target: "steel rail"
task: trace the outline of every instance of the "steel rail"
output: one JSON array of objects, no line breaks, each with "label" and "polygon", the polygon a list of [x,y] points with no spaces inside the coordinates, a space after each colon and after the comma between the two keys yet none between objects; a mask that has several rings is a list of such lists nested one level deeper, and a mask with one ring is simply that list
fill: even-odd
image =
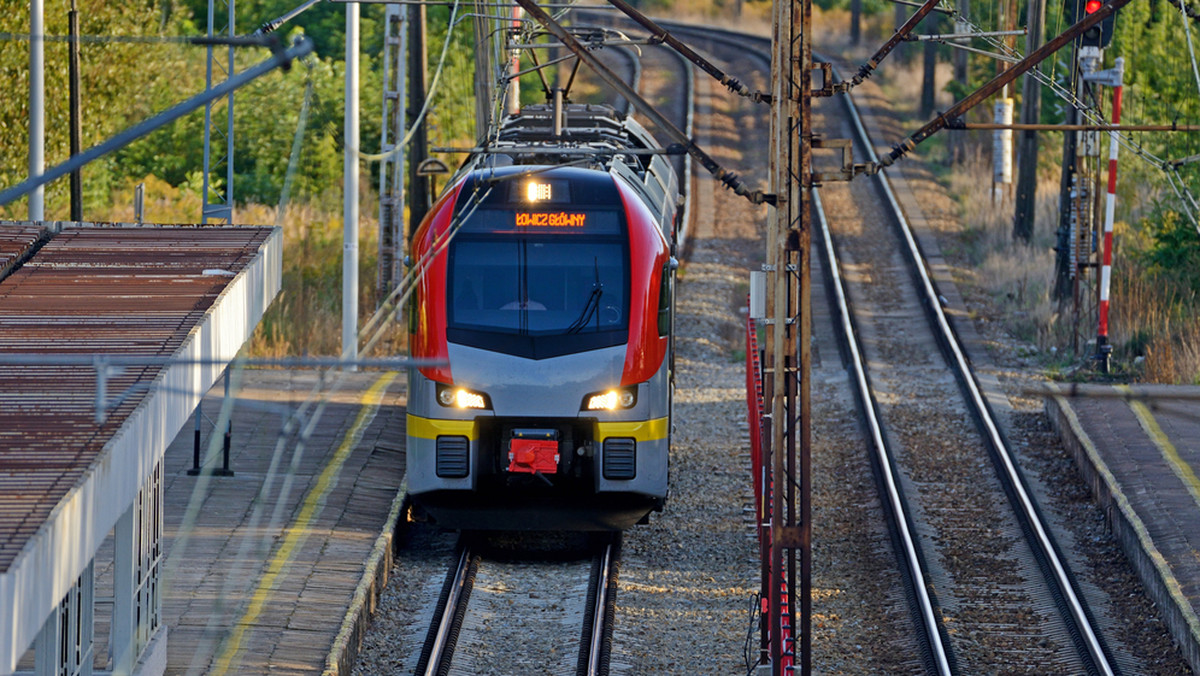
[{"label": "steel rail", "polygon": [[[683,173],[677,175],[680,191],[684,199],[680,217],[680,225],[676,238],[674,255],[680,258],[685,250],[691,219],[693,201],[692,196],[692,181],[694,174],[694,164],[693,159],[679,147],[648,151],[644,150],[638,152],[656,154],[683,155]],[[680,63],[685,77],[685,89],[684,98],[686,107],[682,130],[685,136],[690,139],[694,137],[695,103],[695,71],[684,55],[673,49],[666,50]],[[581,18],[592,8],[579,8],[576,12]]]},{"label": "steel rail", "polygon": [[[1053,541],[1024,482],[986,402],[956,335],[944,312],[909,223],[905,216],[883,167],[876,175],[893,213],[905,243],[905,251],[918,275],[926,309],[931,314],[943,338],[943,352],[951,362],[974,410],[985,437],[992,449],[1002,475],[1018,504],[1021,516],[1030,530],[1038,552],[1049,569],[1046,573],[1066,607],[1068,618],[1077,634],[1075,638],[1081,651],[1098,673],[1109,675],[1116,673],[1097,632],[1093,627],[1084,603],[1075,589],[1066,566],[1059,556]],[[851,95],[843,99],[859,139],[866,149],[872,162],[879,161]]]},{"label": "steel rail", "polygon": [[[935,315],[937,325],[942,333],[946,356],[956,368],[960,380],[977,412],[977,417],[1019,504],[1035,540],[1037,547],[1052,575],[1048,575],[1059,593],[1067,610],[1068,618],[1076,631],[1083,656],[1095,666],[1095,672],[1108,675],[1117,673],[1110,662],[1096,630],[1092,626],[1085,607],[1073,585],[1065,565],[1061,560],[1029,494],[976,381],[957,338],[944,313],[911,230],[882,166],[876,175],[906,242],[906,250],[919,274],[928,311]],[[851,96],[845,96],[844,102],[860,140],[869,153],[869,160],[875,164],[879,161]],[[690,26],[696,30],[745,39],[746,35],[727,30]],[[835,73],[835,81],[841,78]]]},{"label": "steel rail", "polygon": [[754,91],[735,78],[722,71],[713,63],[696,52],[687,45],[676,38],[660,24],[641,13],[638,9],[625,0],[608,0],[611,4],[649,32],[654,40],[664,43],[681,56],[703,70],[732,92],[759,102],[769,102],[769,95]]},{"label": "steel rail", "polygon": [[[639,51],[627,46],[616,46],[615,51],[628,61],[630,70],[630,83],[634,90],[639,90],[643,73]],[[633,104],[626,98],[620,97],[618,104],[614,106],[621,114],[628,115]]]},{"label": "steel rail", "polygon": [[644,99],[605,67],[581,42],[537,5],[533,0],[515,0],[527,13],[571,50],[601,78],[631,102],[638,111],[649,119],[674,142],[681,145],[715,177],[731,190],[755,204],[774,201],[774,197],[747,187],[735,173],[724,168]]},{"label": "steel rail", "polygon": [[596,576],[596,592],[594,606],[589,609],[592,619],[586,672],[587,676],[600,676],[606,672],[603,668],[604,648],[604,635],[612,630],[605,621],[609,599],[609,579],[615,555],[616,541],[610,541],[605,547],[600,557],[600,563],[598,572]]},{"label": "steel rail", "polygon": [[943,676],[951,675],[953,658],[940,630],[940,619],[925,583],[925,567],[913,533],[914,529],[894,471],[893,454],[883,437],[877,402],[873,395],[864,366],[865,361],[857,337],[857,331],[849,307],[839,262],[818,190],[814,187],[813,194],[815,211],[820,227],[828,271],[832,280],[843,340],[851,355],[850,363],[859,399],[869,430],[880,473],[885,489],[885,497],[893,516],[893,526],[903,546],[898,556],[909,573],[909,583],[917,602],[917,612],[937,673]]},{"label": "steel rail", "polygon": [[451,587],[441,614],[437,619],[436,631],[431,632],[432,638],[431,650],[422,673],[426,676],[437,676],[447,671],[442,662],[447,668],[454,649],[452,637],[454,626],[461,617],[462,606],[468,595],[467,585],[470,574],[472,554],[469,547],[463,546],[461,550]]}]

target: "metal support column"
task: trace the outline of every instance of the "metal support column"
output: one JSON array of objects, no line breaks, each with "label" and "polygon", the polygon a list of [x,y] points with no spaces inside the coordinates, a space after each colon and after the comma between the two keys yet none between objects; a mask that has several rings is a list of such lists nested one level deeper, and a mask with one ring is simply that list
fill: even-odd
[{"label": "metal support column", "polygon": [[[234,198],[233,182],[234,150],[233,146],[234,104],[233,92],[231,90],[226,101],[225,121],[223,126],[214,120],[213,112],[215,101],[205,104],[202,206],[202,223],[207,223],[212,219],[219,222],[232,223]],[[222,4],[226,11],[226,24],[219,32],[231,38],[236,37],[235,26],[235,0],[209,0],[207,15],[207,37],[212,38],[219,34],[216,28],[217,3]],[[215,69],[223,70],[224,79],[229,79],[235,73],[234,48],[231,44],[227,49],[226,65],[222,66],[215,58],[215,46],[210,43],[207,47],[206,89],[213,89]],[[223,167],[225,174],[223,191],[211,185],[212,172],[220,171]],[[224,142],[223,154],[213,159],[212,144],[215,136],[218,143]]]},{"label": "metal support column", "polygon": [[[409,87],[408,118],[414,122],[425,103],[427,63],[426,46],[426,6],[422,4],[408,5],[410,13],[410,25],[408,83]],[[412,131],[412,139],[409,149],[409,196],[408,203],[410,215],[409,239],[414,234],[432,204],[428,178],[417,171],[428,154],[427,122],[423,119]]]},{"label": "metal support column", "polygon": [[[45,166],[44,155],[45,138],[44,35],[44,0],[30,0],[30,49],[29,56],[30,73],[29,84],[29,173],[31,178],[42,174]],[[44,188],[40,186],[29,194],[28,207],[29,221],[41,221],[44,217]]]},{"label": "metal support column", "polygon": [[404,66],[407,43],[407,9],[398,4],[388,4],[385,9],[384,37],[383,120],[381,128],[381,151],[385,156],[380,168],[380,226],[377,286],[380,299],[386,299],[402,277],[401,263],[404,257],[406,240],[403,219],[405,194],[403,173],[405,156],[403,142],[407,126],[406,109],[406,70]]},{"label": "metal support column", "polygon": [[766,251],[771,313],[764,370],[771,374],[771,543],[768,590],[768,625],[772,674],[811,672],[811,577],[809,344],[811,339],[810,270],[811,217],[809,192],[812,186],[811,155],[812,144],[811,107],[812,85],[811,0],[779,0],[775,2],[771,131],[771,191],[777,198],[771,213]]},{"label": "metal support column", "polygon": [[94,628],[94,559],[85,568],[76,582],[46,620],[35,641],[34,648],[35,657],[34,672],[35,676],[90,676],[93,670],[94,650],[93,644]]},{"label": "metal support column", "polygon": [[[68,31],[70,36],[68,65],[69,95],[69,146],[71,156],[79,154],[82,149],[81,129],[82,125],[81,101],[79,23],[79,15],[76,5],[76,0],[71,0],[68,16]],[[82,221],[82,182],[81,169],[71,172],[70,181],[70,219],[77,222]]]},{"label": "metal support column", "polygon": [[[358,156],[360,139],[359,126],[359,44],[360,4],[351,2],[345,5],[345,76],[343,208],[344,212],[343,234],[341,358],[346,361],[355,361],[358,356],[358,286],[359,173]],[[355,366],[346,366],[346,370],[356,370]]]},{"label": "metal support column", "polygon": [[163,472],[161,460],[144,483],[135,501],[118,520],[114,528],[114,593],[110,637],[110,651],[113,660],[112,675],[117,676],[132,673],[139,658],[157,632],[163,628],[161,617],[161,572],[164,553],[162,543]]}]

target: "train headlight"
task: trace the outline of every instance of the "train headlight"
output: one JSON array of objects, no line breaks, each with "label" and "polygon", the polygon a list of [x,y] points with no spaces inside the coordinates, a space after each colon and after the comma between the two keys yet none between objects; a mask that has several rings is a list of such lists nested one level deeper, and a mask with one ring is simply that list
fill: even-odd
[{"label": "train headlight", "polygon": [[464,409],[489,409],[490,406],[487,395],[464,388],[456,388],[443,385],[439,385],[437,391],[437,398],[440,405],[447,407],[454,407]]},{"label": "train headlight", "polygon": [[589,394],[584,398],[583,409],[591,411],[602,410],[616,410],[620,408],[628,409],[637,404],[637,387],[628,387]]}]

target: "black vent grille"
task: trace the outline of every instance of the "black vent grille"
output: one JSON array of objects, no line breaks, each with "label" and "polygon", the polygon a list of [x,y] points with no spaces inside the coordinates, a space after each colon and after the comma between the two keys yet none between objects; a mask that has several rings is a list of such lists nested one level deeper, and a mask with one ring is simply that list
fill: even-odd
[{"label": "black vent grille", "polygon": [[603,475],[605,479],[616,480],[628,480],[636,477],[636,440],[631,438],[609,438],[604,441],[603,452]]},{"label": "black vent grille", "polygon": [[464,436],[439,436],[436,441],[436,473],[438,477],[447,478],[458,478],[467,477],[469,470],[469,450],[470,446],[468,438]]}]

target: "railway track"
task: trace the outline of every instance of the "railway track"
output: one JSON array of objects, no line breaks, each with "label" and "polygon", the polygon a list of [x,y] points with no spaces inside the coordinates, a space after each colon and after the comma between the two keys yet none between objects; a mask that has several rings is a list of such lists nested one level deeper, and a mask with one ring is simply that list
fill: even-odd
[{"label": "railway track", "polygon": [[[892,445],[893,484],[908,495],[880,499],[913,514],[907,525],[914,548],[901,556],[910,561],[908,598],[929,590],[928,600],[913,603],[877,596],[872,602],[925,607],[906,625],[904,638],[884,637],[895,652],[916,654],[915,645],[926,644],[921,660],[900,663],[894,673],[968,673],[993,671],[1000,665],[1014,673],[1119,673],[1122,668],[1097,666],[1072,636],[1087,633],[1059,615],[1053,598],[1063,592],[1031,589],[1042,568],[1024,541],[1018,517],[999,515],[1011,501],[1000,483],[958,380],[937,348],[939,337],[916,326],[924,312],[903,258],[869,259],[871,241],[884,255],[899,250],[900,238],[886,213],[886,202],[868,180],[860,178],[852,185],[827,188],[821,196],[838,210],[830,238],[845,259],[838,267],[847,281],[847,294],[856,312],[876,319],[859,321],[858,331],[881,418],[878,437]],[[691,613],[704,586],[723,575],[713,571],[726,550],[714,556],[710,547],[742,543],[741,557],[752,551],[750,541],[727,534],[729,519],[714,518],[716,505],[705,489],[726,479],[716,463],[727,462],[728,451],[706,456],[702,438],[741,436],[711,415],[729,357],[714,348],[716,335],[690,335],[685,324],[678,345],[682,393],[716,384],[699,402],[675,407],[680,427],[673,452],[672,498],[665,513],[627,535],[622,592],[613,649],[617,673],[654,673],[681,668],[663,648],[672,639],[662,617],[686,617],[703,627],[732,625],[731,614]],[[728,243],[751,238],[757,213],[725,195],[701,189],[694,232],[698,252],[680,286],[680,317],[709,316],[724,295],[742,295],[723,270],[730,265],[742,270],[756,263],[729,252]],[[768,58],[754,49],[755,37],[674,25],[692,44],[719,58],[733,73],[768,72]],[[765,170],[755,176],[758,154],[753,134],[765,131],[766,107],[761,118],[738,117],[738,139],[718,131],[709,147],[725,147],[721,159],[753,181],[765,182]],[[667,87],[677,78],[645,60],[658,57],[665,66],[678,57],[643,47],[642,88],[647,98],[670,99]],[[429,601],[444,585],[445,572],[425,573],[406,587],[414,598],[401,611],[433,621]],[[578,667],[583,624],[577,624],[579,636],[562,640],[555,667],[531,667],[555,672]],[[707,629],[698,651],[728,659],[732,651],[722,630]],[[549,642],[560,643],[550,629],[535,629],[536,644],[506,646],[513,655],[541,655]],[[845,137],[840,112],[823,121],[826,137]],[[471,668],[503,674],[514,662],[499,666],[483,654]],[[430,629],[423,623],[408,639],[409,650],[422,644]],[[693,570],[683,553],[694,549],[708,563]],[[750,566],[731,579],[752,587],[755,573]],[[498,640],[488,634],[457,645],[495,645]],[[490,622],[512,623],[513,614],[496,610]],[[571,586],[560,570],[555,588]],[[850,662],[849,671],[862,670],[863,662]],[[704,319],[708,332],[724,330]],[[728,662],[719,662],[722,674],[732,671]],[[456,674],[462,648],[451,663]],[[746,489],[747,476],[734,479]]]},{"label": "railway track", "polygon": [[[899,561],[905,580],[927,672],[943,674],[985,671],[1001,663],[1014,673],[1119,673],[1049,527],[1044,522],[945,315],[903,212],[883,175],[877,197],[855,190],[855,204],[878,203],[871,211],[886,218],[862,218],[850,264],[841,262],[827,227],[823,253],[842,304],[845,334],[869,434],[878,455],[875,463]],[[713,46],[746,48],[746,37],[706,31]],[[860,122],[855,124],[855,140],[861,152],[871,152],[872,144]],[[851,120],[859,115],[851,98],[841,97]],[[862,326],[868,346],[858,345],[855,326]],[[852,268],[850,285],[838,271],[844,266]],[[894,230],[882,233],[875,223],[894,223]],[[846,296],[857,297],[852,311],[844,304]],[[673,26],[685,35],[695,29]],[[939,403],[922,407],[922,399]]]},{"label": "railway track", "polygon": [[[830,269],[869,270],[870,281],[857,274],[848,294],[857,299],[851,316],[869,345],[855,349],[866,353],[870,377],[862,379],[862,409],[879,418],[871,427],[883,430],[879,467],[899,473],[902,480],[889,480],[887,501],[899,509],[906,504],[913,508],[895,527],[912,533],[919,527],[929,534],[905,550],[905,558],[917,562],[921,551],[931,552],[909,577],[919,584],[930,580],[938,604],[927,598],[920,611],[925,641],[937,673],[972,672],[1004,664],[1015,673],[1113,674],[1119,672],[1050,527],[1046,524],[947,318],[909,225],[884,173],[878,180],[878,189],[892,232],[842,238],[848,261],[841,261],[831,238],[824,247]],[[851,98],[841,97],[860,147],[873,159],[874,151]],[[915,291],[897,298],[882,290],[915,287]],[[854,331],[846,331],[846,340],[854,340]],[[920,405],[921,400],[937,402],[935,406]]]},{"label": "railway track", "polygon": [[460,541],[414,673],[429,675],[500,673],[574,673],[584,676],[607,675],[621,536],[590,537],[582,546],[574,536],[544,537],[524,535],[515,540],[519,549],[512,549],[513,542],[494,542],[476,534],[463,534]]}]

